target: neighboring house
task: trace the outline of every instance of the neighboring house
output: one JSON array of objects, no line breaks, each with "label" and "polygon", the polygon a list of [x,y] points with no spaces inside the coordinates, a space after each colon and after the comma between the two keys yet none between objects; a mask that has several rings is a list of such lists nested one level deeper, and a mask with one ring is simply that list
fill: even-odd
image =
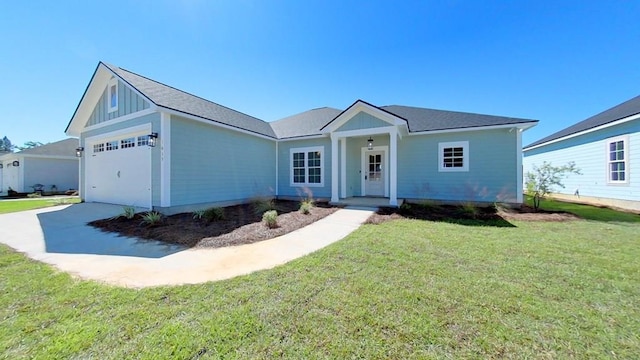
[{"label": "neighboring house", "polygon": [[640,130],[640,95],[614,107],[526,146],[524,150],[524,160],[525,172],[530,171],[533,165],[540,166],[545,161],[559,167],[573,160],[582,173],[581,175],[571,175],[564,181],[565,189],[557,189],[556,197],[567,199],[571,199],[605,205],[611,205],[640,211]]},{"label": "neighboring house", "polygon": [[61,192],[71,189],[78,190],[79,162],[74,153],[78,143],[78,139],[67,139],[13,153],[6,153],[0,156],[0,193],[7,195],[9,188],[19,193],[34,192],[34,185],[40,184],[45,192],[51,192],[54,185],[53,189]]},{"label": "neighboring house", "polygon": [[80,194],[85,201],[102,202],[151,208],[167,213],[172,213],[210,206],[243,202],[258,196],[274,196],[282,198],[299,198],[311,193],[314,198],[344,203],[354,196],[380,197],[389,206],[398,206],[403,199],[426,199],[450,202],[522,203],[521,132],[535,125],[537,121],[403,106],[376,106],[359,100],[345,110],[318,108],[274,122],[267,122],[187,93],[123,69],[100,62],[95,71],[66,130],[67,135],[79,137],[83,155],[81,159]]}]

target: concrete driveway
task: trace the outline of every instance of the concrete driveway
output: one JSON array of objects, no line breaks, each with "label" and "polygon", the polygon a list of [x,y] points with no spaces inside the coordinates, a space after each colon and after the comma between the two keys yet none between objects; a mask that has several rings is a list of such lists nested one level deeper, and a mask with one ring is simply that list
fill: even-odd
[{"label": "concrete driveway", "polygon": [[87,225],[89,221],[111,217],[122,212],[122,206],[90,203],[81,203],[0,215],[0,241],[32,258],[52,265],[61,270],[84,279],[90,279],[126,287],[140,287],[199,283],[230,278],[259,270],[272,268],[317,250],[341,239],[356,229],[374,212],[370,209],[342,209],[304,228],[273,239],[251,244],[217,249],[190,249],[165,243],[118,236],[100,231]]}]

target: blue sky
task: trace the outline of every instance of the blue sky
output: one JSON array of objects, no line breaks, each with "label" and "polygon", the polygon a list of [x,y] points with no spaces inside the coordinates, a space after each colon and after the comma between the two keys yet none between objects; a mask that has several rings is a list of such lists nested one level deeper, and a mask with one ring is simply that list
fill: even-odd
[{"label": "blue sky", "polygon": [[18,146],[27,141],[50,142],[65,138],[64,131],[99,60],[105,61],[268,121],[276,120],[308,109],[327,106],[343,109],[359,98],[377,105],[404,105],[537,119],[541,124],[525,133],[523,143],[529,143],[640,94],[640,1],[631,1],[294,1],[175,1],[158,0],[152,1],[17,1],[0,5],[0,37],[3,51],[0,60],[0,136],[6,135]]}]

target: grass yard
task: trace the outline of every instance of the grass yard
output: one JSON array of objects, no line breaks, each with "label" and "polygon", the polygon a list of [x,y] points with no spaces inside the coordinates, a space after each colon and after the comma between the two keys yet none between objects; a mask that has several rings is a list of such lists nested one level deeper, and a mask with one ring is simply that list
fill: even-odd
[{"label": "grass yard", "polygon": [[40,198],[42,199],[8,200],[0,200],[0,214],[21,211],[29,210],[48,207],[65,204],[71,204],[80,202],[80,198],[60,198],[54,199]]},{"label": "grass yard", "polygon": [[398,220],[376,225],[365,225],[342,241],[313,254],[277,268],[226,281],[198,285],[138,290],[122,289],[74,279],[0,245],[0,356],[9,359],[31,358],[168,359],[270,358],[366,358],[370,359],[441,358],[577,358],[627,359],[640,357],[640,255],[639,223],[606,221],[514,222],[515,227],[486,227],[414,220]]}]

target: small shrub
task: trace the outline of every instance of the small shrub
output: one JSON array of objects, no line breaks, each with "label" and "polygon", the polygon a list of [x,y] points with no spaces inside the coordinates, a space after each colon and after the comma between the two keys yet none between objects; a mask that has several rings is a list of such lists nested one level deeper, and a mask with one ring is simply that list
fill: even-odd
[{"label": "small shrub", "polygon": [[209,222],[211,222],[224,219],[224,211],[222,208],[218,207],[213,207],[205,210],[204,209],[203,217]]},{"label": "small shrub", "polygon": [[277,227],[278,226],[277,222],[277,218],[278,214],[276,210],[269,210],[263,213],[262,219],[265,224],[267,227],[272,229]]},{"label": "small shrub", "polygon": [[29,198],[40,198],[41,196],[41,194],[37,192],[33,193],[31,193],[26,196]]},{"label": "small shrub", "polygon": [[254,210],[255,214],[262,214],[267,211],[274,210],[276,209],[274,199],[270,198],[259,197],[251,200],[251,203]]},{"label": "small shrub", "polygon": [[405,215],[406,215],[410,214],[412,209],[410,204],[406,202],[403,202],[399,208],[399,213]]},{"label": "small shrub", "polygon": [[303,214],[307,215],[311,213],[311,210],[314,206],[314,200],[309,198],[301,201],[300,204],[299,211]]},{"label": "small shrub", "polygon": [[201,210],[196,210],[192,212],[193,216],[193,219],[199,220],[203,218],[204,215],[206,210],[204,209],[199,209]]},{"label": "small shrub", "polygon": [[136,213],[135,212],[135,208],[130,206],[125,206],[124,208],[123,206],[123,211],[122,213],[111,218],[113,220],[123,217],[127,219],[133,219]]},{"label": "small shrub", "polygon": [[162,214],[156,211],[151,211],[142,215],[142,220],[141,224],[145,224],[149,226],[153,226],[159,224],[162,220]]},{"label": "small shrub", "polygon": [[480,211],[477,206],[476,206],[472,203],[468,202],[461,205],[460,208],[461,213],[471,218],[475,219],[478,215]]}]

